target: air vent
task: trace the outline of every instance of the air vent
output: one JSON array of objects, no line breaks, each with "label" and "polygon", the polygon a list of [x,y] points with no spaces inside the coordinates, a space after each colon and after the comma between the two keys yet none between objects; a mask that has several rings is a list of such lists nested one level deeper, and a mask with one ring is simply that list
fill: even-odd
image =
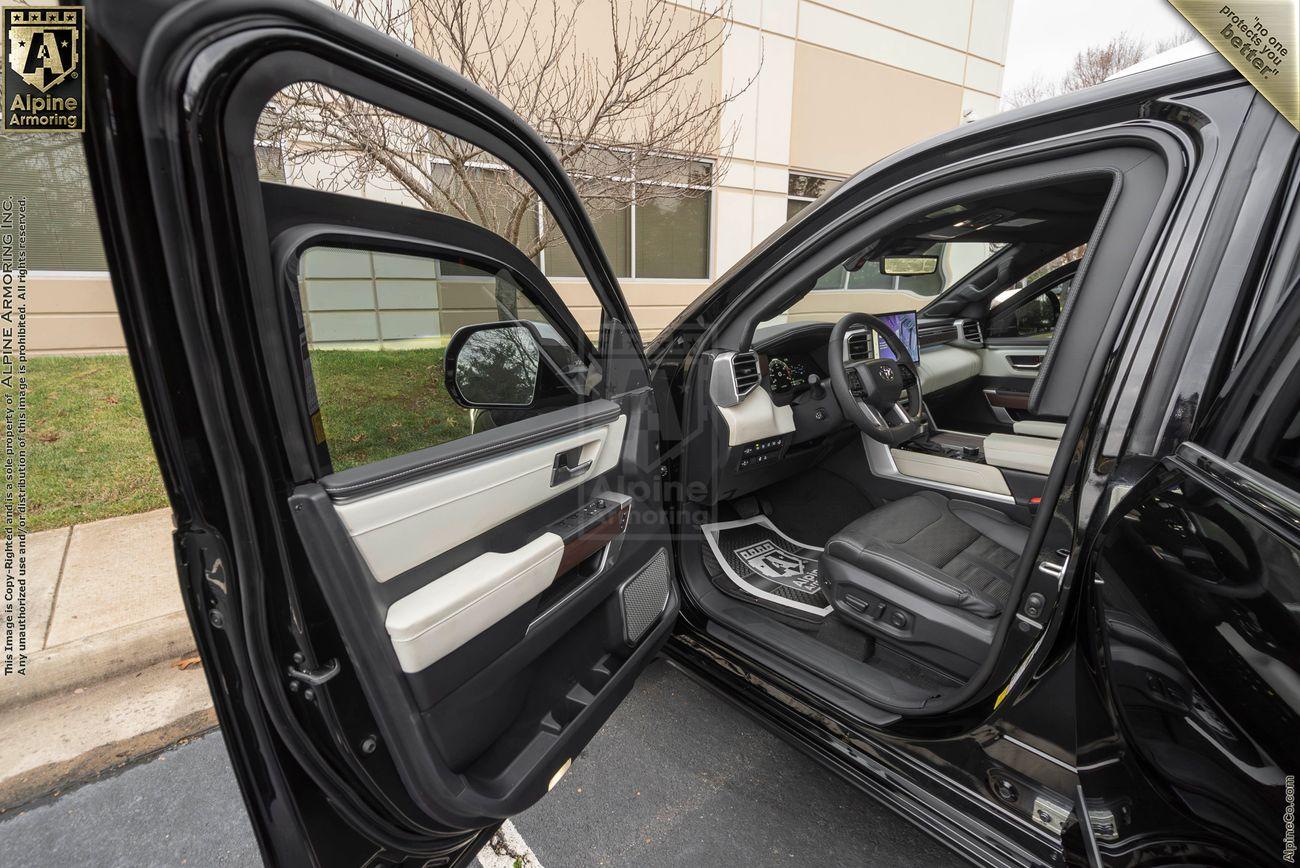
[{"label": "air vent", "polygon": [[965,341],[974,344],[982,344],[982,337],[981,328],[979,322],[975,320],[964,320],[961,324],[961,334]]},{"label": "air vent", "polygon": [[923,348],[945,344],[960,337],[955,323],[948,322],[940,324],[920,326],[918,330],[919,345]]},{"label": "air vent", "polygon": [[754,352],[736,353],[732,359],[732,370],[737,398],[743,398],[758,385],[761,378],[758,356]]},{"label": "air vent", "polygon": [[850,333],[846,338],[846,347],[848,358],[852,361],[873,358],[872,336],[870,332],[859,331]]}]

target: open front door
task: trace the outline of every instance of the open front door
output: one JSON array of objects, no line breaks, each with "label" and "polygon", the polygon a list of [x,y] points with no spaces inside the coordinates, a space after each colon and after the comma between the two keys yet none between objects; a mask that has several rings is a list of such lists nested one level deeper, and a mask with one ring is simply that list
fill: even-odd
[{"label": "open front door", "polygon": [[[121,317],[176,518],[181,583],[224,733],[268,864],[397,864],[406,858],[468,860],[489,828],[544,796],[610,714],[672,629],[679,605],[660,491],[657,412],[629,312],[571,185],[541,139],[494,99],[430,60],[312,2],[202,2],[159,14],[100,3],[89,9],[91,70],[88,151]],[[306,112],[303,130],[338,110],[373,113],[376,124],[415,124],[476,155],[469,168],[431,161],[419,167],[476,203],[454,215],[383,200],[383,190],[339,190],[337,165],[308,165],[287,183],[266,179],[284,135],[270,132],[292,112]],[[518,209],[539,227],[558,226],[584,283],[557,293],[529,255],[478,220],[491,208]]]}]

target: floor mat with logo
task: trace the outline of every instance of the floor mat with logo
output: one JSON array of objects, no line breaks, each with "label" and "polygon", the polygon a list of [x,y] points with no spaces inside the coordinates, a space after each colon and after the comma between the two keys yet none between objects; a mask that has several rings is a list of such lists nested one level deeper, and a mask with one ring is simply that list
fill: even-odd
[{"label": "floor mat with logo", "polygon": [[832,611],[819,574],[818,561],[822,549],[801,543],[785,535],[764,515],[749,518],[700,526],[709,546],[726,576],[741,592],[764,602],[807,615],[824,617]]}]

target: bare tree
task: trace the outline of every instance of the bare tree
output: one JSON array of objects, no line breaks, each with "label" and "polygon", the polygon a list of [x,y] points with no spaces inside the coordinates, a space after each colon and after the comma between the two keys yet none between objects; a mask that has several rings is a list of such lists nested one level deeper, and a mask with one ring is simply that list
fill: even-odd
[{"label": "bare tree", "polygon": [[1055,80],[1037,75],[1026,84],[1010,91],[1003,96],[1003,102],[1010,109],[1038,102],[1051,97],[1099,84],[1115,74],[1148,58],[1190,41],[1194,36],[1189,30],[1152,42],[1133,37],[1127,33],[1120,33],[1106,42],[1089,47],[1077,53],[1065,73]]},{"label": "bare tree", "polygon": [[1037,74],[1026,83],[1004,94],[1001,100],[1007,108],[1016,108],[1038,102],[1059,95],[1060,91],[1060,81],[1049,80]]},{"label": "bare tree", "polygon": [[[569,173],[592,216],[627,207],[633,201],[698,197],[725,166],[734,144],[735,130],[722,129],[724,109],[752,83],[752,79],[729,91],[719,89],[710,71],[730,33],[727,7],[688,10],[667,0],[609,0],[600,15],[587,14],[582,0],[330,0],[336,8],[427,53],[502,100],[543,135]],[[370,186],[400,191],[423,207],[484,225],[533,256],[559,237],[549,216],[539,220],[536,191],[496,157],[467,142],[311,81],[282,90],[263,113],[258,137],[282,144],[288,178],[332,190]],[[599,20],[605,45],[591,42],[591,25]],[[576,39],[583,26],[583,46]]]},{"label": "bare tree", "polygon": [[1146,43],[1125,33],[1120,33],[1104,43],[1091,46],[1076,54],[1071,65],[1061,80],[1062,92],[1071,92],[1101,83],[1113,74],[1137,63],[1148,56],[1149,50]]}]

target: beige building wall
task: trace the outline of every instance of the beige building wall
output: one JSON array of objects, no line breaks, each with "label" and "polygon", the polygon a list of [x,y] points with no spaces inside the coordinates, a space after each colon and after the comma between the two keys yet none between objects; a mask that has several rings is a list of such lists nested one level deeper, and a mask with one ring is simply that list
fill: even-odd
[{"label": "beige building wall", "polygon": [[[627,279],[621,282],[644,338],[651,339],[685,306],[746,253],[786,221],[788,180],[792,172],[842,178],[915,141],[998,111],[1012,0],[733,0],[733,31],[711,76],[730,88],[754,78],[754,84],[728,108],[722,129],[738,133],[732,161],[711,192],[709,276],[698,280]],[[120,352],[122,339],[106,275],[35,273],[31,280],[32,345],[35,352]],[[555,278],[554,284],[583,327],[594,332],[600,316],[589,286],[582,280]],[[870,298],[846,291],[836,299],[826,292],[791,315],[813,316],[812,307],[853,309],[856,303],[897,310],[900,297],[870,292]],[[595,33],[599,23],[584,13],[578,34]],[[683,15],[711,1],[681,0]],[[593,36],[588,40],[597,52],[603,44]]]}]

